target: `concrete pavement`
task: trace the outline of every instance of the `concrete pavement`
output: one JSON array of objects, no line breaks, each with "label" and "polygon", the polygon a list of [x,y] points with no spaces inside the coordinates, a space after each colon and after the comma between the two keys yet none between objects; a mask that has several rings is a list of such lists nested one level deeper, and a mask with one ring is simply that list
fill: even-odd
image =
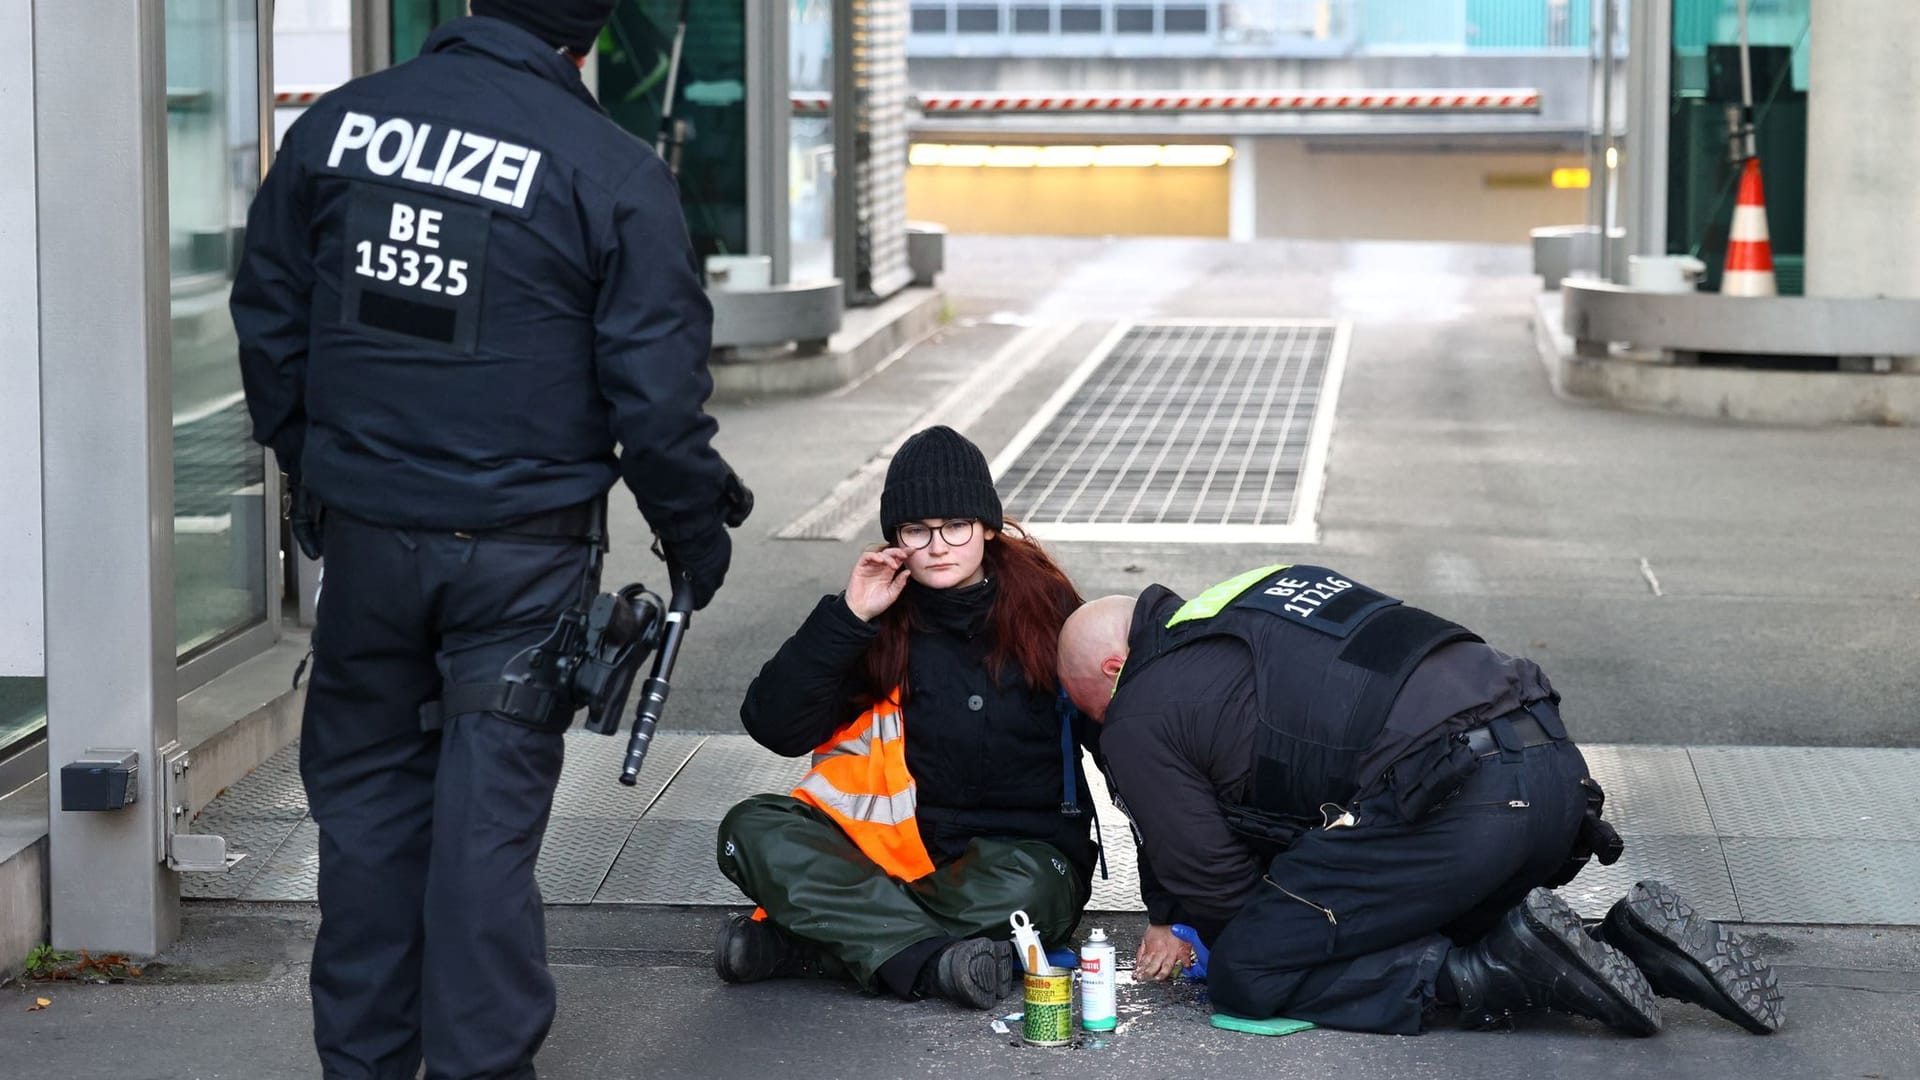
[{"label": "concrete pavement", "polygon": [[[1920,520],[1920,432],[1903,429],[1786,429],[1640,416],[1554,399],[1529,341],[1530,278],[1523,249],[1424,246],[953,238],[945,281],[961,321],[861,384],[828,397],[717,406],[723,449],[760,496],[724,593],[692,628],[663,729],[684,735],[736,733],[740,692],[817,596],[841,588],[860,541],[780,541],[770,535],[821,502],[902,431],[968,402],[941,402],[997,355],[1008,371],[962,427],[993,456],[1117,320],[1171,316],[1343,318],[1355,325],[1315,546],[1281,550],[1230,545],[1072,544],[1055,551],[1089,597],[1161,581],[1187,593],[1261,563],[1309,557],[1473,626],[1496,644],[1537,657],[1567,697],[1567,718],[1581,741],[1636,749],[1789,746],[1908,748],[1920,745],[1920,674],[1910,660],[1920,628],[1920,592],[1907,555]],[[1788,986],[1789,1030],[1769,1039],[1752,1038],[1695,1009],[1675,1007],[1661,1039],[1626,1042],[1575,1021],[1544,1019],[1508,1037],[1446,1032],[1405,1040],[1314,1032],[1273,1041],[1212,1030],[1190,993],[1132,986],[1124,1000],[1133,1017],[1104,1048],[1049,1053],[1006,1046],[976,1013],[874,1000],[815,983],[723,988],[705,967],[718,908],[592,907],[550,909],[563,1014],[542,1060],[543,1076],[1020,1075],[1077,1066],[1120,1077],[1294,1073],[1330,1076],[1919,1076],[1920,931],[1877,926],[1759,926]],[[197,904],[170,968],[128,986],[58,989],[46,1011],[0,995],[0,1076],[311,1076],[301,962],[314,915],[308,906]],[[1897,805],[1863,804],[1843,783],[1825,798],[1787,784],[1775,791],[1783,821],[1828,830],[1805,839],[1806,873],[1788,882],[1807,897],[1854,891],[1858,873],[1836,855]],[[619,547],[608,560],[608,583],[659,578],[633,511],[616,500]],[[1033,324],[1060,327],[1038,356],[1007,352]],[[1101,915],[1128,946],[1138,915]],[[1919,846],[1909,832],[1884,838],[1905,859]]]},{"label": "concrete pavement", "polygon": [[[1076,1074],[1128,1080],[1278,1076],[1380,1080],[1684,1077],[1694,1080],[1752,1080],[1753,1076],[1906,1079],[1920,1074],[1911,1053],[1920,1040],[1920,931],[1755,927],[1778,964],[1788,1011],[1787,1028],[1772,1037],[1752,1037],[1697,1007],[1666,1003],[1664,1032],[1645,1041],[1616,1036],[1585,1020],[1536,1016],[1508,1034],[1442,1030],[1411,1038],[1310,1031],[1274,1040],[1209,1028],[1204,997],[1191,985],[1122,985],[1120,1028],[1096,1047],[1051,1050],[1018,1046],[989,1028],[991,1017],[1018,1009],[1017,998],[992,1014],[968,1011],[937,1002],[902,1003],[819,982],[719,983],[709,967],[708,942],[718,919],[714,913],[554,908],[549,913],[552,958],[560,995],[560,1016],[537,1065],[546,1080],[646,1077],[968,1078]],[[59,985],[0,990],[0,1076],[12,1080],[269,1080],[315,1076],[303,965],[315,918],[305,906],[197,904],[188,910],[186,938],[167,963],[128,985],[88,987]],[[1138,929],[1120,919],[1118,945],[1129,954]],[[51,998],[47,1009],[26,1012],[36,995]]]}]

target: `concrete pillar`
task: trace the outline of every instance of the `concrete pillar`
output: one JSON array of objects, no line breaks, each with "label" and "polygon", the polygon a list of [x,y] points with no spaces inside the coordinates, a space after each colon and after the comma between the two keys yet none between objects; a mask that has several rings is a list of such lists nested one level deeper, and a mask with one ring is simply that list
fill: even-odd
[{"label": "concrete pillar", "polygon": [[[1815,4],[1811,14],[1806,234],[1806,294],[1830,297],[1920,297],[1920,149],[1920,139],[1915,139],[1914,118],[1920,111],[1920,66],[1913,62],[1912,43],[1920,38],[1920,5],[1910,0],[1850,0]],[[1763,170],[1767,163],[1767,146],[1759,146]]]},{"label": "concrete pillar", "polygon": [[1247,242],[1257,237],[1258,175],[1256,152],[1257,138],[1249,136],[1235,136],[1232,141],[1234,153],[1230,163],[1229,182],[1229,240],[1236,242]]}]

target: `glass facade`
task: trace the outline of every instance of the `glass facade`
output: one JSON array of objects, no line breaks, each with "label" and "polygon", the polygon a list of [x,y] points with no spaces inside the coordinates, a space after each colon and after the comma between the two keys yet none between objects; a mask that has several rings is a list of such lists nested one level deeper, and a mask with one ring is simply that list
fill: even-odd
[{"label": "glass facade", "polygon": [[[701,0],[691,5],[675,97],[675,144],[668,151],[676,160],[683,206],[694,247],[700,256],[748,251],[746,67],[746,0]],[[651,144],[659,145],[663,101],[681,0],[623,0],[599,41],[596,60],[599,98],[616,123]],[[796,268],[804,263],[811,277],[831,276],[831,118],[823,115],[795,125],[792,198],[796,212],[793,233]],[[831,90],[831,0],[789,0],[793,16],[795,88],[803,71],[809,73],[806,89]],[[394,63],[413,58],[435,26],[466,13],[466,0],[393,0],[391,24]]]},{"label": "glass facade", "polygon": [[46,683],[44,677],[0,677],[0,756],[4,756],[9,747],[44,731],[46,706]]},{"label": "glass facade", "polygon": [[393,63],[398,63],[417,56],[427,37],[441,23],[467,14],[467,0],[393,0],[391,7],[391,34]]},{"label": "glass facade", "polygon": [[[1667,251],[1701,257],[1708,266],[1706,288],[1717,291],[1740,172],[1732,148],[1733,124],[1730,114],[1743,101],[1739,49],[1739,0],[1673,0]],[[1779,291],[1789,295],[1802,293],[1804,274],[1808,47],[1810,0],[1747,0],[1756,144],[1764,180],[1768,221]]]},{"label": "glass facade", "polygon": [[[704,0],[691,6],[677,82],[674,133],[667,155],[676,161],[683,206],[694,247],[699,256],[748,252],[748,120],[746,104],[746,0]],[[623,128],[657,145],[676,23],[681,7],[679,0],[632,0],[619,6],[600,42],[598,74],[601,103]]]},{"label": "glass facade", "polygon": [[248,208],[260,175],[257,29],[254,0],[171,0],[165,7],[167,102],[168,242],[171,298],[176,643],[183,659],[266,619],[267,612],[265,465],[263,451],[251,440],[228,305]]},{"label": "glass facade", "polygon": [[789,85],[794,104],[789,130],[789,195],[790,281],[803,283],[833,277],[836,164],[834,151],[833,78],[833,0],[789,0],[791,22],[789,40]]},{"label": "glass facade", "polygon": [[928,56],[1051,55],[1105,56],[1214,55],[1326,56],[1373,52],[1390,54],[1578,50],[1588,47],[1591,6],[1601,0],[910,0],[911,52]]}]

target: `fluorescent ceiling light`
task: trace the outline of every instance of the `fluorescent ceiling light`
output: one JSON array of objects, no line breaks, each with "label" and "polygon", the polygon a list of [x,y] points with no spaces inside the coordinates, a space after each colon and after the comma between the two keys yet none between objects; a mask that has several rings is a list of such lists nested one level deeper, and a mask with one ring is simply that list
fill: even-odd
[{"label": "fluorescent ceiling light", "polygon": [[1153,145],[1121,145],[1100,145],[1095,154],[1095,165],[1110,167],[1151,167],[1160,163],[1161,147]]},{"label": "fluorescent ceiling light", "polygon": [[1041,147],[1016,145],[991,146],[985,164],[990,167],[1033,167],[1038,163],[1041,153]]},{"label": "fluorescent ceiling light", "polygon": [[1059,145],[1040,148],[1037,164],[1042,167],[1088,167],[1094,164],[1097,147],[1090,145]]},{"label": "fluorescent ceiling light", "polygon": [[1209,144],[1172,144],[1162,147],[1159,164],[1170,166],[1215,167],[1226,164],[1234,155],[1232,146]]},{"label": "fluorescent ceiling light", "polygon": [[952,167],[979,167],[987,164],[991,148],[985,145],[958,144],[946,146],[943,156],[942,165]]}]

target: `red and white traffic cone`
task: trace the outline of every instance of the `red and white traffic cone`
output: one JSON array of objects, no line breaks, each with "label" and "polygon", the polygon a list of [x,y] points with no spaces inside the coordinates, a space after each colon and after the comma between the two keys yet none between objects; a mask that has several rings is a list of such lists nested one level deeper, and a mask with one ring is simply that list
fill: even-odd
[{"label": "red and white traffic cone", "polygon": [[1757,157],[1748,157],[1744,164],[1730,229],[1721,288],[1722,295],[1747,296],[1773,296],[1777,294],[1760,167]]}]

